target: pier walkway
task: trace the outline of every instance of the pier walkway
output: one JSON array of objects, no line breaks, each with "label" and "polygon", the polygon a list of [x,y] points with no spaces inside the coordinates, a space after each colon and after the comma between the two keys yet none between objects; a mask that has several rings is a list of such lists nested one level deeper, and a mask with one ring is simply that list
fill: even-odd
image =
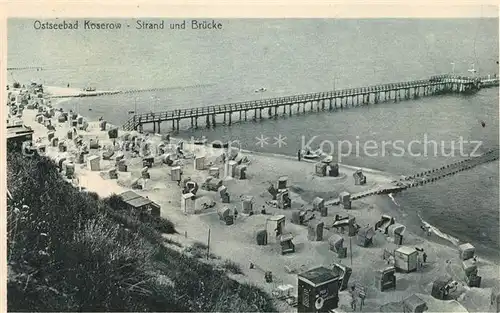
[{"label": "pier walkway", "polygon": [[368,87],[355,88],[282,97],[233,103],[151,113],[135,114],[121,127],[125,130],[141,130],[144,124],[153,124],[154,132],[160,132],[160,126],[162,122],[172,122],[172,130],[179,130],[179,121],[189,119],[193,128],[198,128],[198,119],[204,117],[207,127],[216,126],[216,116],[223,115],[223,123],[231,126],[233,114],[239,114],[239,119],[247,120],[247,113],[253,111],[253,120],[262,119],[262,111],[266,109],[268,118],[278,116],[278,110],[282,109],[284,114],[292,115],[294,105],[298,114],[301,110],[305,114],[307,106],[309,111],[319,111],[363,105],[392,100],[396,101],[414,99],[418,97],[451,93],[473,93],[482,88],[498,86],[498,77],[485,77],[477,78],[447,75],[438,75],[427,79],[377,85]]},{"label": "pier walkway", "polygon": [[[444,166],[419,173],[394,181],[390,184],[384,185],[365,191],[351,195],[351,200],[355,200],[370,196],[400,192],[407,189],[417,187],[454,175],[482,164],[494,161],[499,159],[499,149],[493,149],[477,157],[473,157]],[[337,198],[325,202],[326,205],[339,205],[341,199]]]}]

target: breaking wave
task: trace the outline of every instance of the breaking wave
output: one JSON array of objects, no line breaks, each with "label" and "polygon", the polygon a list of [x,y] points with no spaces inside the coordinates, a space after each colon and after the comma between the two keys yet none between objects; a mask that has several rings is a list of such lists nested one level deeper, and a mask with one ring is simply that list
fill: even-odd
[{"label": "breaking wave", "polygon": [[417,215],[419,218],[421,222],[426,228],[430,229],[432,233],[433,233],[439,237],[448,241],[453,244],[453,245],[458,246],[460,241],[456,238],[441,231],[436,227],[432,225],[427,222],[417,213]]}]

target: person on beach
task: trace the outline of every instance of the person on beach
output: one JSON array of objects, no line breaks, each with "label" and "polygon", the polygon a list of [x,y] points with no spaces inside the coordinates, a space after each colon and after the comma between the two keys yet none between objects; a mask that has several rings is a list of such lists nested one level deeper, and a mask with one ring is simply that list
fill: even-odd
[{"label": "person on beach", "polygon": [[424,251],[423,256],[423,263],[425,264],[427,260],[427,255]]},{"label": "person on beach", "polygon": [[297,155],[299,163],[301,160],[301,151],[299,148]]},{"label": "person on beach", "polygon": [[355,290],[355,286],[352,286],[351,289],[350,293],[351,295],[351,306],[352,310],[356,311],[356,299]]},{"label": "person on beach", "polygon": [[364,293],[360,293],[359,297],[360,299],[360,310],[364,309],[363,308],[364,303],[365,299],[365,295]]}]

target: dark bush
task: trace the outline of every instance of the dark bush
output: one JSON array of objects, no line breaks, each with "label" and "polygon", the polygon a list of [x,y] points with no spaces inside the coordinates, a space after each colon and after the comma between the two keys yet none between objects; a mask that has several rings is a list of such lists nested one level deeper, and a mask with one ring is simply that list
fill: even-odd
[{"label": "dark bush", "polygon": [[[9,153],[7,173],[8,187],[10,194],[7,205],[8,257],[8,311],[162,311],[219,311],[223,312],[244,311],[256,311],[263,312],[276,311],[269,296],[258,288],[231,280],[224,272],[185,254],[164,246],[165,240],[156,228],[169,233],[175,232],[174,225],[168,221],[154,218],[145,223],[114,208],[112,197],[102,200],[95,196],[80,192],[61,177],[53,161],[43,157],[24,158],[19,153]],[[206,245],[198,244],[196,250],[206,252]]]}]

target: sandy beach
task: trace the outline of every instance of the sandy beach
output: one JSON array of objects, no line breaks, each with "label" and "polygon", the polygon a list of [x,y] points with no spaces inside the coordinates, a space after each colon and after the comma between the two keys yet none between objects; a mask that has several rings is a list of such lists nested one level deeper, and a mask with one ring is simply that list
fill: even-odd
[{"label": "sandy beach", "polygon": [[[428,256],[426,264],[415,273],[397,273],[397,290],[381,292],[376,284],[376,270],[381,270],[388,266],[387,261],[382,258],[384,250],[394,246],[392,238],[376,231],[372,246],[366,248],[357,245],[354,237],[351,244],[346,234],[341,234],[348,249],[347,258],[340,259],[329,247],[328,238],[339,233],[334,229],[324,229],[323,241],[309,241],[307,226],[291,224],[292,210],[311,209],[313,198],[320,197],[327,201],[336,197],[343,191],[351,193],[359,192],[389,183],[399,177],[389,173],[368,169],[361,169],[368,179],[366,185],[354,185],[353,173],[360,168],[339,164],[339,177],[320,177],[315,174],[315,161],[298,161],[295,157],[240,151],[248,160],[245,180],[225,176],[223,182],[230,195],[230,203],[222,203],[217,192],[198,189],[196,207],[197,214],[187,214],[181,210],[181,188],[170,177],[171,167],[163,163],[161,155],[155,156],[154,165],[148,170],[151,178],[143,182],[143,190],[133,190],[143,196],[147,197],[161,206],[161,216],[172,220],[180,234],[168,237],[186,245],[196,242],[207,243],[208,233],[210,229],[210,251],[224,259],[229,259],[241,265],[244,275],[234,275],[235,279],[251,282],[271,292],[280,284],[298,285],[296,273],[319,265],[328,266],[338,262],[353,268],[350,282],[358,282],[366,288],[366,298],[362,311],[375,312],[384,304],[401,300],[415,293],[426,301],[430,312],[444,311],[451,312],[490,312],[490,288],[500,284],[498,277],[500,266],[479,256],[477,265],[479,273],[482,277],[481,288],[471,288],[465,285],[463,272],[456,248],[433,241],[429,237],[406,230],[402,245],[424,249]],[[98,140],[100,149],[91,149],[86,159],[93,154],[101,156],[100,171],[91,171],[86,162],[76,165],[74,183],[103,197],[131,190],[131,184],[136,178],[141,181],[142,158],[120,148],[125,131],[119,130],[117,139],[113,140],[108,137],[109,124],[105,132],[99,129],[99,121],[88,121],[88,130],[76,130],[86,144],[90,139]],[[185,178],[189,177],[201,186],[208,176],[208,167],[218,167],[221,174],[225,173],[222,158],[223,150],[184,142],[183,151],[188,157],[179,160]],[[34,129],[34,141],[47,146],[47,155],[55,160],[65,157],[73,160],[77,149],[73,141],[67,139],[68,131],[73,130],[69,122],[58,123],[58,112],[50,119],[55,128],[55,137],[66,142],[68,150],[63,153],[49,143],[47,128],[36,120],[37,110],[25,109],[21,118],[24,124]],[[328,216],[322,217],[315,211],[315,221],[321,220],[326,225],[333,224],[335,215],[355,217],[359,226],[374,225],[385,212],[376,197],[388,197],[384,195],[353,201],[351,210],[346,210],[341,206],[328,206]],[[285,233],[292,233],[296,252],[282,256],[279,244],[274,236],[269,235],[269,245],[259,246],[256,242],[256,232],[265,229],[272,234],[274,227],[267,220],[270,216],[279,214],[286,216]],[[458,282],[462,291],[458,300],[441,301],[430,296],[434,279],[446,273]],[[280,176],[286,176],[291,199],[291,209],[282,210],[273,205],[271,195],[267,190],[270,184],[276,185]],[[105,147],[124,154],[128,168],[126,173],[118,172],[118,179],[106,178],[105,172],[115,167],[115,159],[103,160],[101,155]],[[217,211],[224,206],[240,212],[232,225],[227,225],[220,220]],[[49,87],[45,90],[54,96],[72,96],[82,91],[76,89],[55,87]],[[252,195],[254,215],[242,214],[242,197]],[[349,292],[343,291],[340,295],[340,308],[346,312],[351,311]],[[155,147],[163,141],[159,134],[137,134]],[[194,156],[206,156],[205,170],[195,170]],[[180,139],[171,138],[171,144],[166,146],[168,153],[175,154]],[[272,271],[274,283],[265,283],[263,271]],[[52,99],[51,107],[56,108],[58,104],[69,99]],[[216,206],[203,210],[202,204],[214,201]],[[291,307],[282,301],[280,311],[291,311]],[[255,264],[257,268],[251,269],[249,263]],[[263,208],[267,214],[259,214]]]}]

